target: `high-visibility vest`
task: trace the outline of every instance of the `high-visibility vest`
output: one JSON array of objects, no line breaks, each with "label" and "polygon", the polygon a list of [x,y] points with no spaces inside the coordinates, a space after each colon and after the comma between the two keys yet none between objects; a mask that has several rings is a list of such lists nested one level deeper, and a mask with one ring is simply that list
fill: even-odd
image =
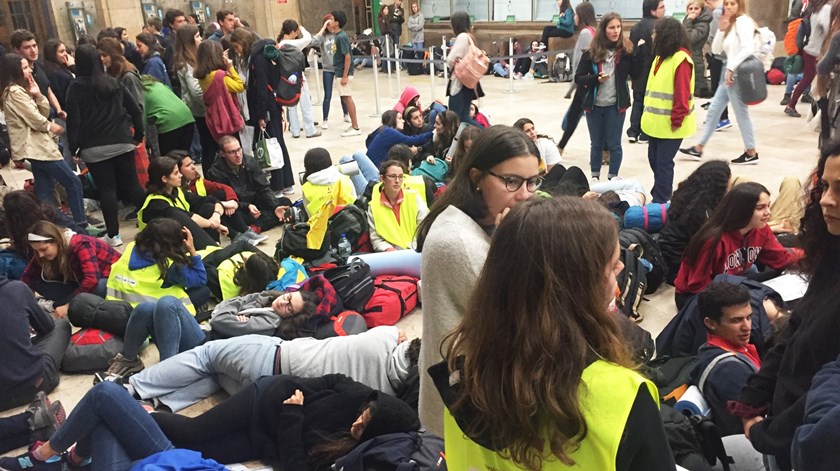
[{"label": "high-visibility vest", "polygon": [[381,203],[381,191],[382,183],[374,187],[369,207],[371,208],[374,225],[377,234],[390,244],[403,249],[408,249],[414,239],[418,224],[417,224],[418,202],[417,204],[418,193],[410,189],[403,189],[403,200],[400,206],[400,219],[399,224],[393,210]]},{"label": "high-visibility vest", "polygon": [[[597,359],[583,371],[579,393],[580,408],[586,421],[587,433],[577,449],[570,451],[570,456],[576,463],[573,467],[567,466],[552,456],[549,447],[544,449],[545,460],[542,469],[546,471],[573,469],[607,471],[616,469],[616,457],[628,417],[640,386],[645,384],[653,400],[658,402],[658,391],[654,384],[634,371]],[[518,471],[522,469],[512,461],[504,458],[498,453],[477,444],[465,435],[449,411],[445,409],[444,418],[446,459],[448,469],[479,471]]]},{"label": "high-visibility vest", "polygon": [[195,193],[200,196],[205,197],[203,196],[207,196],[207,192],[206,187],[204,181],[204,179],[199,177],[195,182]]},{"label": "high-visibility vest", "polygon": [[118,261],[113,264],[106,285],[106,299],[113,300],[126,301],[134,307],[143,302],[154,302],[167,295],[177,298],[191,314],[195,314],[195,308],[183,286],[174,285],[166,288],[162,288],[165,274],[161,273],[157,264],[153,264],[143,268],[133,270],[129,268],[130,260],[135,247],[135,242],[131,242],[127,246],[125,251]]},{"label": "high-visibility vest", "polygon": [[[329,201],[335,201],[335,206],[344,206],[355,201],[352,182],[347,175],[341,175],[340,180],[331,185],[317,185],[306,181],[301,187],[302,194],[305,195],[307,213],[311,218],[320,212]],[[332,212],[327,217],[332,216]]]},{"label": "high-visibility vest", "polygon": [[[657,70],[656,65],[661,57],[655,57],[649,74],[644,101],[644,110],[641,120],[642,131],[647,135],[655,138],[668,139],[677,139],[691,137],[696,131],[696,119],[693,96],[695,83],[693,70],[694,64],[690,56],[684,50],[680,50],[664,60]],[[690,82],[689,114],[685,117],[680,127],[676,130],[671,130],[671,115],[674,103],[674,83],[676,70],[683,61],[688,61],[692,67],[692,76]]]},{"label": "high-visibility vest", "polygon": [[426,202],[426,186],[425,181],[421,175],[417,175],[415,176],[406,174],[404,176],[403,187],[410,189],[414,191],[421,196],[421,197]]},{"label": "high-visibility vest", "polygon": [[143,215],[145,209],[150,202],[154,200],[162,200],[166,202],[171,206],[181,209],[188,212],[190,207],[185,198],[184,192],[176,188],[175,190],[175,199],[170,198],[159,194],[154,193],[147,195],[147,196],[141,208],[138,212],[138,217],[137,221],[139,230],[143,230],[147,224]]},{"label": "high-visibility vest", "polygon": [[240,295],[241,287],[234,282],[234,278],[239,267],[243,266],[247,260],[255,252],[240,252],[221,262],[217,267],[218,277],[220,287],[223,301]]}]

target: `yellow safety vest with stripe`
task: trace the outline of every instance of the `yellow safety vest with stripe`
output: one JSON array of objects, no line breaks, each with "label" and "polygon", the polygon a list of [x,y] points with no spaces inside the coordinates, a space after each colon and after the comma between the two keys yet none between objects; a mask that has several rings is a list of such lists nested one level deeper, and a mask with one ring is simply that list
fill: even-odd
[{"label": "yellow safety vest with stripe", "polygon": [[106,299],[111,300],[126,301],[134,307],[143,302],[154,302],[167,295],[177,298],[191,314],[195,314],[195,308],[184,287],[176,285],[165,288],[161,287],[164,282],[163,277],[157,264],[153,264],[143,268],[133,270],[129,268],[130,260],[135,247],[135,242],[130,242],[122,256],[112,265],[106,286]]},{"label": "yellow safety vest with stripe", "polygon": [[[545,460],[542,469],[546,471],[563,470],[589,470],[608,471],[616,469],[616,457],[628,417],[640,386],[646,385],[653,400],[658,402],[658,392],[655,385],[634,371],[598,359],[583,371],[579,394],[580,406],[587,423],[587,434],[570,456],[575,462],[575,466],[567,466],[552,456],[549,448],[544,449]],[[465,435],[446,408],[444,414],[446,460],[448,469],[470,471],[518,471],[523,469],[510,460],[503,458],[500,454],[476,444]]]},{"label": "yellow safety vest with stripe", "polygon": [[197,195],[202,196],[202,197],[207,196],[207,192],[206,187],[204,181],[204,179],[199,177],[195,182],[195,191]]},{"label": "yellow safety vest with stripe", "polygon": [[[305,197],[306,204],[305,208],[308,214],[311,218],[318,214],[324,208],[325,204],[331,201],[335,201],[335,206],[344,206],[355,201],[352,182],[347,175],[341,175],[339,181],[330,185],[317,185],[306,181],[301,188],[302,193]],[[327,218],[332,215],[331,211]]]},{"label": "yellow safety vest with stripe", "polygon": [[655,57],[649,74],[644,101],[644,112],[641,119],[642,131],[647,135],[655,138],[668,139],[677,139],[691,137],[696,131],[696,116],[694,112],[694,75],[693,70],[690,85],[689,113],[684,119],[680,127],[676,130],[671,130],[671,116],[674,103],[674,83],[676,70],[684,60],[695,66],[691,58],[684,50],[680,50],[664,60],[657,70],[656,65],[661,57]]},{"label": "yellow safety vest with stripe", "polygon": [[171,206],[176,207],[189,213],[190,207],[186,199],[183,191],[179,189],[175,189],[176,193],[176,196],[174,200],[165,196],[155,193],[147,195],[147,196],[141,208],[138,212],[138,228],[142,231],[147,224],[143,217],[144,210],[151,201],[156,200],[163,200]]},{"label": "yellow safety vest with stripe", "polygon": [[403,188],[403,200],[400,206],[400,219],[399,224],[393,210],[381,203],[381,191],[382,183],[374,187],[369,207],[371,208],[373,221],[377,234],[390,244],[403,249],[408,249],[414,239],[418,224],[417,224],[418,202],[417,204],[418,193],[411,189]]}]

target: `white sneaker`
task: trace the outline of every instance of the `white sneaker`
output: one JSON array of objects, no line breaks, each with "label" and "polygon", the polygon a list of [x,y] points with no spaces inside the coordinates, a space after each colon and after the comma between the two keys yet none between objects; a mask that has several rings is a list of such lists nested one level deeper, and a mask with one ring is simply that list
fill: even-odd
[{"label": "white sneaker", "polygon": [[347,123],[351,123],[351,120],[348,114],[344,114],[343,119],[344,122]]},{"label": "white sneaker", "polygon": [[321,124],[321,128],[324,130],[330,129],[327,121],[326,120]]},{"label": "white sneaker", "polygon": [[340,136],[345,137],[357,136],[362,134],[360,129],[352,128],[352,127],[346,131]]},{"label": "white sneaker", "polygon": [[285,188],[282,190],[282,194],[285,195],[290,195],[294,194],[295,191],[294,186],[290,186],[290,187]]},{"label": "white sneaker", "polygon": [[123,245],[123,243],[119,234],[115,235],[114,237],[110,237],[106,234],[103,238],[103,239],[106,243],[112,247],[118,247],[122,245]]}]

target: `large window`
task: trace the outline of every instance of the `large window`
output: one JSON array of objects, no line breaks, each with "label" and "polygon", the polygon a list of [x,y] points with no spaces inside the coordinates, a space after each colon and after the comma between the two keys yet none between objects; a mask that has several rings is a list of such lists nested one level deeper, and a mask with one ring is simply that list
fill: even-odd
[{"label": "large window", "polygon": [[30,0],[14,0],[9,2],[9,8],[12,24],[14,29],[26,29],[30,31],[37,31],[30,2]]},{"label": "large window", "polygon": [[[554,16],[559,14],[557,0],[421,0],[421,9],[426,19],[430,20],[434,17],[448,18],[454,11],[466,11],[477,21],[505,21],[511,16],[517,21],[551,21]],[[588,0],[593,4],[597,17],[609,12],[616,12],[626,19],[637,19],[642,17],[642,0]],[[690,0],[664,0],[668,16],[685,12],[686,6]],[[573,9],[582,0],[571,0]]]}]

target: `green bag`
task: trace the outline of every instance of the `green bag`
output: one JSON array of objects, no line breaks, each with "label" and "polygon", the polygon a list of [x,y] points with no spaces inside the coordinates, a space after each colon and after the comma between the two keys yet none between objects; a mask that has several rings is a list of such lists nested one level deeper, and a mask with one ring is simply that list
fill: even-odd
[{"label": "green bag", "polygon": [[803,73],[804,67],[803,59],[800,55],[796,54],[787,57],[784,63],[783,70],[788,74],[792,74],[797,75]]},{"label": "green bag", "polygon": [[416,176],[425,176],[431,179],[436,183],[442,183],[445,176],[448,170],[449,166],[444,159],[435,158],[435,164],[431,164],[424,160],[422,161],[420,165],[411,172],[411,175]]},{"label": "green bag", "polygon": [[283,167],[284,163],[282,150],[276,138],[269,137],[265,130],[261,130],[260,136],[255,145],[255,158],[263,169],[269,168],[274,169],[279,169]]}]

